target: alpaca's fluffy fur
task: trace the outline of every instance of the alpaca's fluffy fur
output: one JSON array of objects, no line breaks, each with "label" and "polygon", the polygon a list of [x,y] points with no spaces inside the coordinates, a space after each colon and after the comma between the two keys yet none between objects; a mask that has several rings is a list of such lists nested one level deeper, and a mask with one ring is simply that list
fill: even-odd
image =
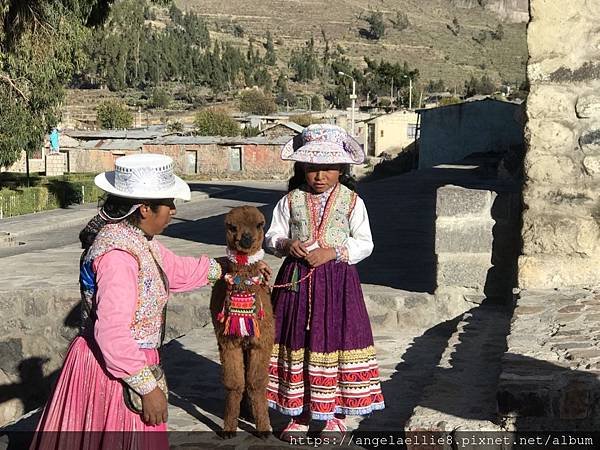
[{"label": "alpaca's fluffy fur", "polygon": [[[222,309],[226,295],[227,285],[222,279],[213,288],[210,307],[213,325],[217,339],[222,368],[222,378],[226,393],[223,434],[227,437],[231,437],[237,428],[241,402],[244,392],[247,392],[251,405],[257,432],[265,437],[271,432],[266,393],[268,378],[268,366],[274,340],[274,320],[269,288],[264,285],[248,287],[256,294],[257,302],[262,301],[265,317],[259,321],[260,337],[235,337],[223,335],[224,324],[217,320],[217,315]],[[261,249],[264,237],[265,218],[258,208],[247,206],[233,208],[225,217],[227,247],[231,250],[252,255]],[[257,264],[241,265],[229,262],[229,273],[235,273],[245,277],[251,277],[259,274]]]}]

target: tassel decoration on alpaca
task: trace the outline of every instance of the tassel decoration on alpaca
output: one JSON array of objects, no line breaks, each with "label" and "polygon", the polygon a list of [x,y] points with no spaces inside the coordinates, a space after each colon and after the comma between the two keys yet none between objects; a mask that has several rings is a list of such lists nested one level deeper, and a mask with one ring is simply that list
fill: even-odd
[{"label": "tassel decoration on alpaca", "polygon": [[256,314],[256,301],[255,294],[248,292],[236,292],[230,294],[223,309],[218,316],[218,320],[224,324],[224,335],[244,337],[249,336],[260,337],[260,328],[257,320],[264,318],[264,312],[262,306]]}]

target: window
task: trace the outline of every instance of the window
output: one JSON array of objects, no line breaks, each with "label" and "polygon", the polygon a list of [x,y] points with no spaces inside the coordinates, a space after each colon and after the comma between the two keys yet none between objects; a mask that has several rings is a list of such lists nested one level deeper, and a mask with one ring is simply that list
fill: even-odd
[{"label": "window", "polygon": [[232,171],[242,171],[242,148],[237,146],[235,147],[229,147],[229,169]]},{"label": "window", "polygon": [[407,124],[407,137],[410,138],[414,139],[414,138],[418,137],[417,129],[417,125],[415,124]]},{"label": "window", "polygon": [[384,132],[383,128],[380,132],[380,137],[383,138],[384,136]]}]

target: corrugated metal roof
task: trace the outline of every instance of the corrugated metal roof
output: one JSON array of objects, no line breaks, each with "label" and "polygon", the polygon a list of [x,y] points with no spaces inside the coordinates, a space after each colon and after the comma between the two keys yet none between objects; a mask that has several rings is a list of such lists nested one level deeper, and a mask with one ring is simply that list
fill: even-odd
[{"label": "corrugated metal roof", "polygon": [[141,150],[143,144],[150,141],[143,141],[135,139],[98,139],[96,140],[88,140],[81,143],[80,147],[84,149],[88,149],[113,150]]},{"label": "corrugated metal roof", "polygon": [[61,132],[71,137],[83,140],[104,139],[150,139],[162,136],[168,134],[164,125],[145,128],[118,130],[63,130]]},{"label": "corrugated metal roof", "polygon": [[247,138],[243,137],[203,136],[180,136],[174,135],[172,136],[165,136],[146,142],[147,144],[156,145],[208,145],[212,144],[221,145],[242,145],[246,144],[265,145],[284,145],[290,138],[285,136],[274,138],[270,138],[262,136],[250,137]]}]

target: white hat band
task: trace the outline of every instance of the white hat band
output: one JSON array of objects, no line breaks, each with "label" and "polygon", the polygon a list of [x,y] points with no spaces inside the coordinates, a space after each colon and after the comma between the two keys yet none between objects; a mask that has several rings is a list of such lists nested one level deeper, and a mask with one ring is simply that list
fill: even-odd
[{"label": "white hat band", "polygon": [[137,168],[125,168],[117,166],[115,172],[115,187],[120,191],[130,194],[154,192],[158,192],[165,191],[175,185],[175,178],[172,165],[167,166],[147,168],[143,167]]}]

